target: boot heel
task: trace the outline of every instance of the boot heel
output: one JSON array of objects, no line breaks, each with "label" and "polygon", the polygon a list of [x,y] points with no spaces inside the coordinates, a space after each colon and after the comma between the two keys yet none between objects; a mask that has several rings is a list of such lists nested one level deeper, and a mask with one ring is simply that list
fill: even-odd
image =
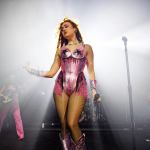
[{"label": "boot heel", "polygon": [[85,139],[85,134],[82,134],[82,135],[79,139],[75,147],[75,150],[86,150]]},{"label": "boot heel", "polygon": [[64,139],[60,136],[62,135],[60,133],[59,135],[63,148],[63,150],[71,150],[71,144],[70,135],[68,133]]}]

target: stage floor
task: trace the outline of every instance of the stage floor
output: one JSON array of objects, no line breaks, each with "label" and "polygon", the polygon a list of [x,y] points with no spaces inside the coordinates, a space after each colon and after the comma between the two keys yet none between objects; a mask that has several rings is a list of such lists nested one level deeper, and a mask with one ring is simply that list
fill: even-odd
[{"label": "stage floor", "polygon": [[[18,141],[17,136],[15,130],[3,130],[0,135],[0,150],[60,150],[62,149],[58,134],[61,131],[58,129],[33,129],[29,128],[31,129],[25,129],[25,137],[23,141]],[[86,140],[87,150],[132,150],[132,145],[131,134],[130,130],[92,130],[88,129],[83,131],[86,135]],[[150,148],[150,139],[149,141],[150,136],[149,131],[145,131],[141,129],[135,132],[136,140],[136,146],[137,150],[149,150]]]}]

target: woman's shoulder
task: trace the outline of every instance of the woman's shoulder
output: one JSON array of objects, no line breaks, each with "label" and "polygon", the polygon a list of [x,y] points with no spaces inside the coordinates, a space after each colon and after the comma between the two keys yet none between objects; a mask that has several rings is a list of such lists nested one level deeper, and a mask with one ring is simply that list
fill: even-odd
[{"label": "woman's shoulder", "polygon": [[60,48],[57,48],[57,52],[60,52],[62,49],[62,47],[58,47]]},{"label": "woman's shoulder", "polygon": [[92,46],[89,44],[84,44],[85,50],[87,52],[92,51]]}]

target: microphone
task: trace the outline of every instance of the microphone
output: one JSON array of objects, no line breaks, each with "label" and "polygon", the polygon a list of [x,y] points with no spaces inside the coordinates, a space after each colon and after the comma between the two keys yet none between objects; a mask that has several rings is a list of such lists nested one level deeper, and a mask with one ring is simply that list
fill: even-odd
[{"label": "microphone", "polygon": [[125,36],[123,36],[122,39],[124,42],[127,42],[127,37]]},{"label": "microphone", "polygon": [[122,39],[124,43],[125,46],[127,43],[127,37],[125,36],[123,36]]},{"label": "microphone", "polygon": [[127,37],[125,36],[123,36],[122,39],[124,42],[127,42]]}]

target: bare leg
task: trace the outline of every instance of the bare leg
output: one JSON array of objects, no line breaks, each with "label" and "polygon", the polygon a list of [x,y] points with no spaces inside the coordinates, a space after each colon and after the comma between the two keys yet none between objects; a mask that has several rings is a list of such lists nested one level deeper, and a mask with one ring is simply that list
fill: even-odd
[{"label": "bare leg", "polygon": [[69,100],[68,109],[67,116],[67,120],[70,130],[71,130],[74,141],[77,142],[81,136],[82,134],[78,124],[79,120],[79,118],[82,112],[86,101],[85,101],[84,97],[79,95],[75,93],[73,93],[70,98]]},{"label": "bare leg", "polygon": [[68,102],[68,95],[63,92],[61,95],[58,95],[54,94],[54,99],[56,107],[56,109],[58,113],[60,119],[61,127],[61,135],[64,139],[66,135],[66,114]]}]

